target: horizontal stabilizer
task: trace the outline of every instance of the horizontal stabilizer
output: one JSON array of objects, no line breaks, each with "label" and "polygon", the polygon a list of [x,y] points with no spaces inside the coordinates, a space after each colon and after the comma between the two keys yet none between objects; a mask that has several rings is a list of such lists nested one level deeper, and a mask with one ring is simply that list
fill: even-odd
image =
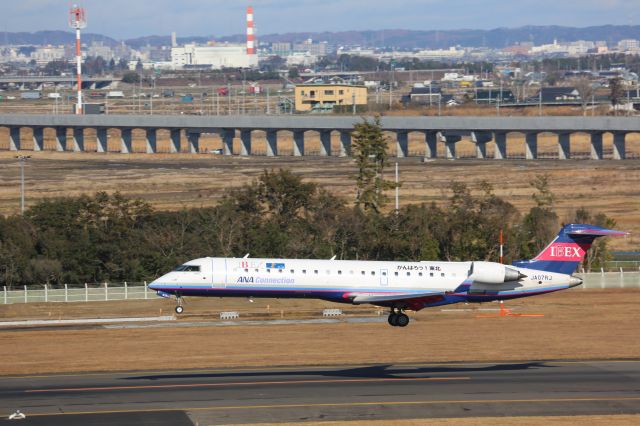
[{"label": "horizontal stabilizer", "polygon": [[570,228],[565,232],[570,235],[577,235],[600,236],[626,236],[630,233],[622,231],[613,230],[597,227],[580,228],[576,225],[572,225],[575,229]]}]

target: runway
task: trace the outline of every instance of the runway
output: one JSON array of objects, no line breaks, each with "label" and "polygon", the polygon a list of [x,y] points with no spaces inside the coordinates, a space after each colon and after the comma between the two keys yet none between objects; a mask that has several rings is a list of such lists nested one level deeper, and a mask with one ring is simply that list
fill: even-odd
[{"label": "runway", "polygon": [[[236,369],[141,372],[13,377],[0,377],[0,413],[4,417],[18,409],[27,415],[24,425],[137,424],[160,425],[223,424],[262,422],[295,422],[317,420],[359,420],[452,417],[618,414],[640,414],[640,360],[618,360],[614,361],[583,361],[376,365],[328,367],[288,367],[261,369]],[[166,367],[180,367],[177,359],[175,365]],[[395,350],[381,346],[380,350]]]}]

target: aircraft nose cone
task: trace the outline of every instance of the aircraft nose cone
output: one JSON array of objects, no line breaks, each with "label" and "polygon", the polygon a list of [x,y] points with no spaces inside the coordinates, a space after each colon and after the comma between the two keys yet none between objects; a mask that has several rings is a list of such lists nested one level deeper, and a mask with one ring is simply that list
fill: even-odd
[{"label": "aircraft nose cone", "polygon": [[575,287],[580,285],[583,283],[583,279],[582,279],[578,277],[571,277],[569,282],[569,286],[571,287]]}]

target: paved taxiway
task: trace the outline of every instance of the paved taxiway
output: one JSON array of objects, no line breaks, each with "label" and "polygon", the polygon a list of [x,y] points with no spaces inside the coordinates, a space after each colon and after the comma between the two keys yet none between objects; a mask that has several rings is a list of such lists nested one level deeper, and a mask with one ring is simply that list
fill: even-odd
[{"label": "paved taxiway", "polygon": [[[409,418],[531,415],[640,414],[640,360],[613,361],[583,361],[385,365],[325,367],[288,367],[250,370],[230,369],[29,376],[25,377],[0,377],[0,414],[7,415],[19,409],[29,417],[19,424],[73,424],[155,424],[188,425],[196,421],[202,424],[220,424],[317,420],[355,420]],[[395,350],[381,346],[380,350]]]}]

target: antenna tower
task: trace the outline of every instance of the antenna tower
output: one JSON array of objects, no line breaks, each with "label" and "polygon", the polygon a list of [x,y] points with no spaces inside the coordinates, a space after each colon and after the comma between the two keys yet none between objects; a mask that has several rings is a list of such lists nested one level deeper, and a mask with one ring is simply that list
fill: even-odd
[{"label": "antenna tower", "polygon": [[81,29],[86,28],[87,24],[84,8],[77,4],[73,4],[70,9],[69,22],[70,27],[76,30],[76,53],[77,75],[77,103],[75,111],[77,115],[83,114],[82,87],[82,64],[81,41]]}]

